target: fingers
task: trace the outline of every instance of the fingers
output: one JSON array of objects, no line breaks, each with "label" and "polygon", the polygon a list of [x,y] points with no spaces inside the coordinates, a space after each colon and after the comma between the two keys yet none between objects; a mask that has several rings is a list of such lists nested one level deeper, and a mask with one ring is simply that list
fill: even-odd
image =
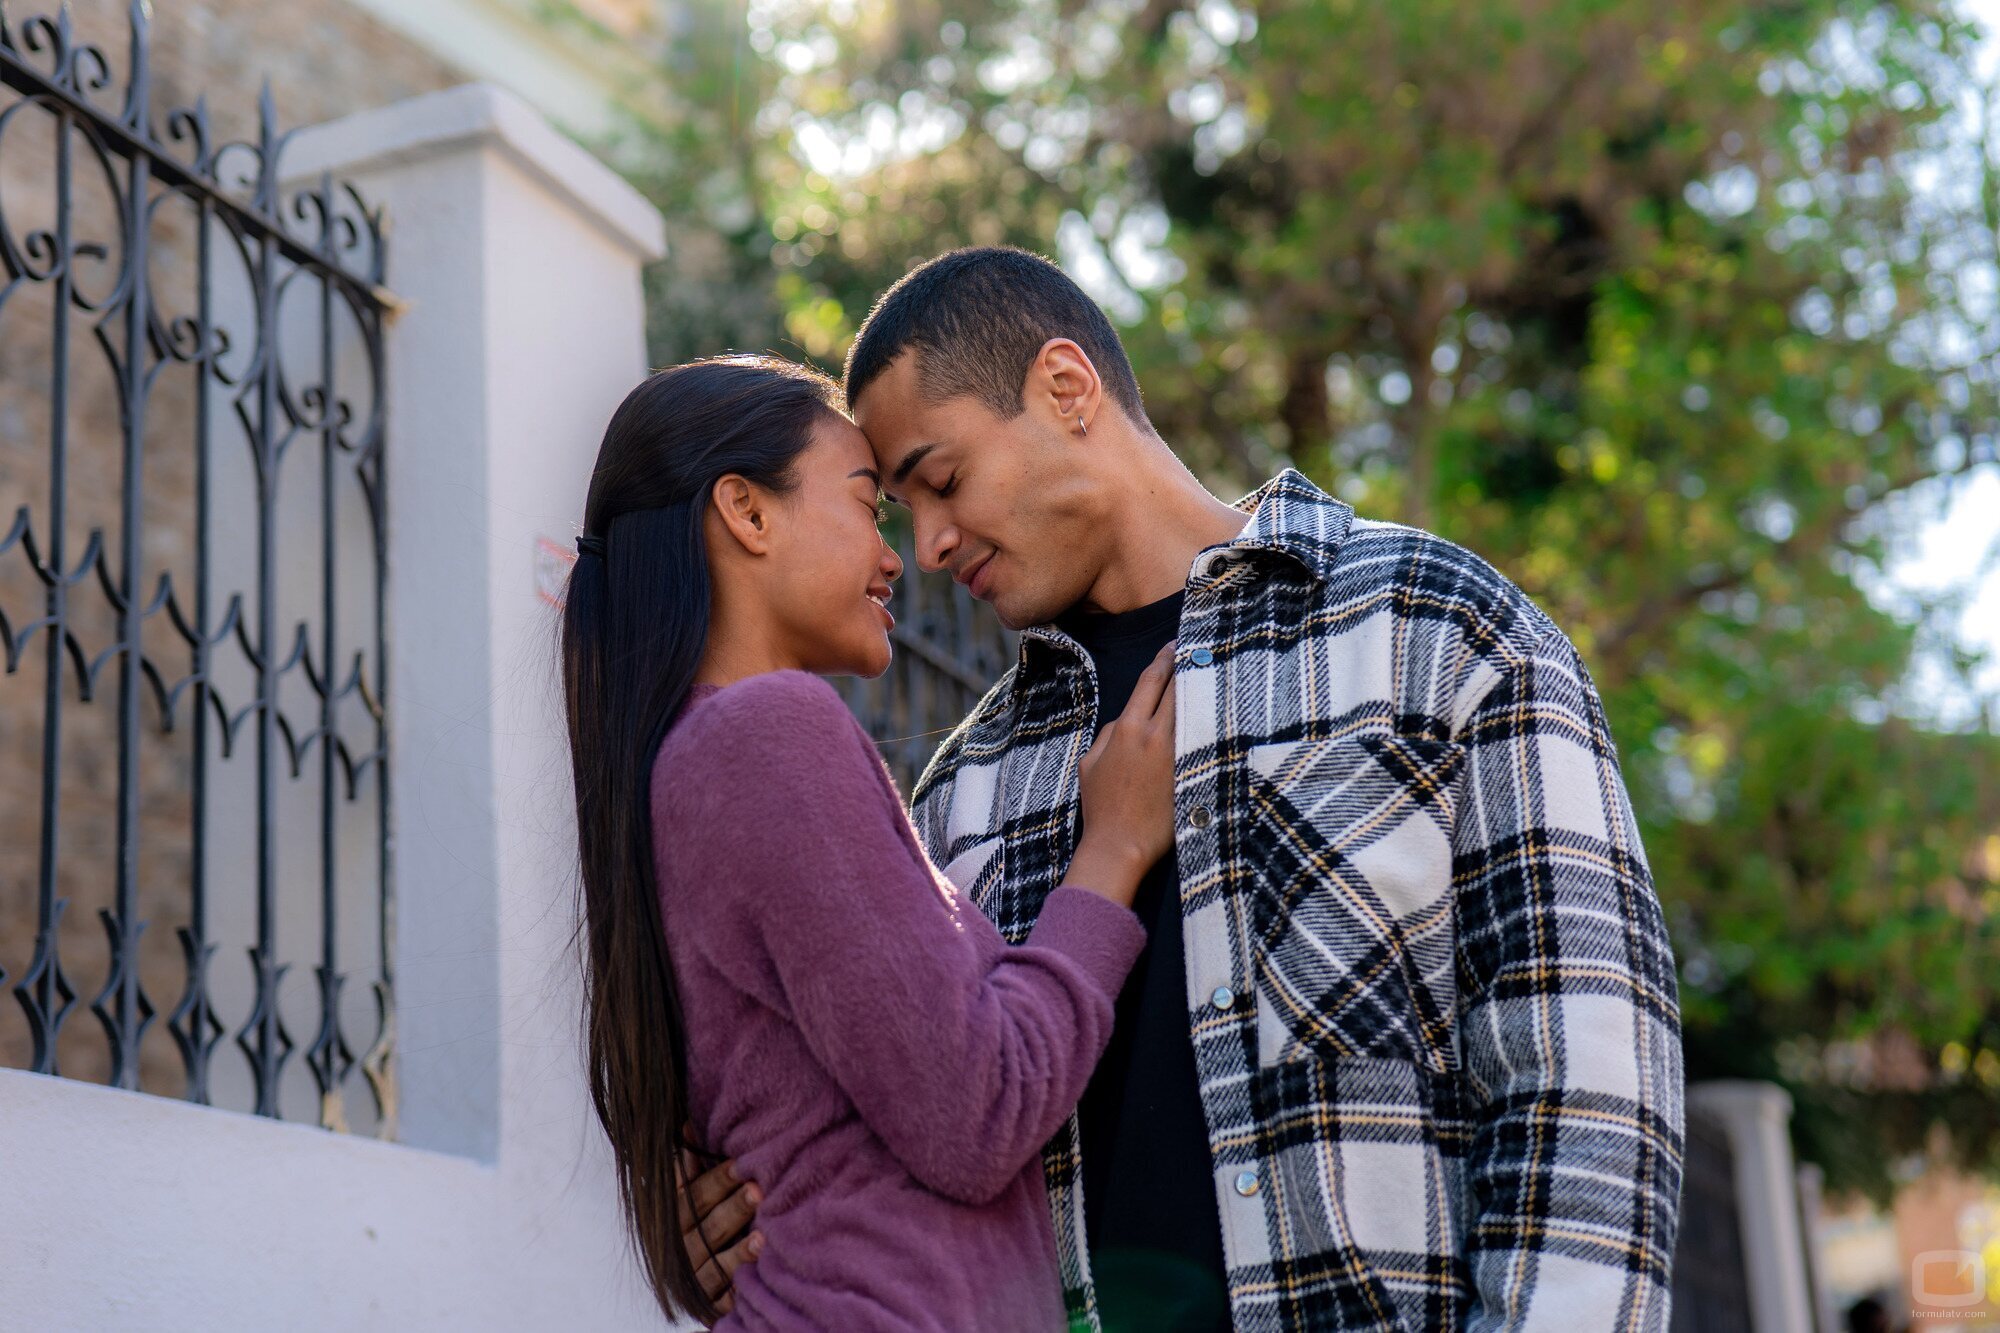
[{"label": "fingers", "polygon": [[728,1313],[733,1305],[733,1277],[742,1264],[753,1261],[762,1250],[763,1233],[754,1231],[739,1242],[702,1263],[697,1270],[697,1278],[703,1291],[722,1313]]},{"label": "fingers", "polygon": [[[733,1306],[733,1277],[738,1268],[756,1258],[764,1243],[762,1232],[750,1229],[763,1194],[755,1182],[739,1181],[732,1158],[705,1170],[694,1150],[699,1148],[691,1123],[683,1126],[683,1139],[691,1146],[676,1154],[676,1196],[684,1247],[697,1262],[697,1280],[719,1314],[728,1314]],[[681,1183],[692,1180],[691,1186],[684,1192]]]},{"label": "fingers", "polygon": [[[680,1176],[675,1192],[681,1216],[681,1227],[684,1234],[694,1230],[696,1221],[705,1217],[733,1193],[739,1192],[739,1182],[733,1171],[734,1159],[725,1161],[712,1168],[704,1169],[691,1151],[683,1150],[677,1157]],[[689,1211],[689,1200],[679,1182],[692,1179],[692,1216]]]},{"label": "fingers", "polygon": [[761,1190],[753,1183],[747,1183],[721,1201],[715,1209],[702,1215],[697,1227],[682,1230],[690,1255],[718,1253],[737,1239],[754,1221],[757,1206],[762,1200]]},{"label": "fingers", "polygon": [[1125,715],[1137,718],[1150,718],[1156,713],[1163,697],[1168,695],[1177,641],[1170,640],[1159,652],[1141,675],[1126,706]]}]

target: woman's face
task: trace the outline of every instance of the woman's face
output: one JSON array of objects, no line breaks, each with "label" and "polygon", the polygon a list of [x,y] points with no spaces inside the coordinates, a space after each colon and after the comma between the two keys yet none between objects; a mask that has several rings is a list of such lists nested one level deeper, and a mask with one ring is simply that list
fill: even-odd
[{"label": "woman's face", "polygon": [[895,622],[887,607],[903,563],[878,529],[879,477],[867,438],[846,418],[824,415],[795,464],[798,486],[781,501],[785,521],[773,539],[779,543],[771,593],[780,629],[803,668],[817,674],[877,677],[887,670],[892,656],[889,631]]}]

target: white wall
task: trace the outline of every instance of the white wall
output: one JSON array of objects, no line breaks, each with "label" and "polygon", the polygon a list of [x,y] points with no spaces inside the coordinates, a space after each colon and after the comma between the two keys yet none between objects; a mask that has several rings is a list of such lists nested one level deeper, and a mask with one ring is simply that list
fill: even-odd
[{"label": "white wall", "polygon": [[390,213],[388,286],[408,304],[387,335],[391,790],[397,932],[400,1142],[388,1143],[3,1069],[0,1083],[0,1328],[96,1330],[652,1328],[662,1324],[628,1256],[580,1066],[574,973],[566,952],[574,887],[573,816],[554,672],[552,609],[535,596],[537,538],[566,542],[575,531],[596,446],[613,406],[645,374],[639,265],[664,251],[660,216],[637,194],[503,90],[471,84],[302,132],[285,158],[302,179],[329,167]]}]

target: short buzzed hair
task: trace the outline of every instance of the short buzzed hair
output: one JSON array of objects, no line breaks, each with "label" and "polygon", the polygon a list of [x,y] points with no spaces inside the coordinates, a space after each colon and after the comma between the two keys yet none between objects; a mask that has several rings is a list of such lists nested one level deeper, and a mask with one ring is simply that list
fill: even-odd
[{"label": "short buzzed hair", "polygon": [[915,349],[918,390],[931,402],[969,394],[1007,420],[1023,412],[1023,388],[1031,362],[1050,339],[1064,336],[1078,344],[1096,367],[1108,393],[1134,422],[1145,423],[1139,387],[1119,337],[1102,310],[1054,263],[1028,251],[1012,247],[969,247],[947,252],[913,269],[881,296],[860,328],[847,356],[843,385],[850,410],[865,388],[905,351]]}]

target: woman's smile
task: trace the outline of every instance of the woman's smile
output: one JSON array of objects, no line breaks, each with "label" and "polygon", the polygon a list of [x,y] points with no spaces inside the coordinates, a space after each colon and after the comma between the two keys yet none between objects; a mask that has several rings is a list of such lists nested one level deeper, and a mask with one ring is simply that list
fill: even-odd
[{"label": "woman's smile", "polygon": [[866,595],[868,600],[878,608],[888,630],[892,630],[897,622],[887,606],[893,595],[893,588],[888,583],[876,583],[870,587]]}]

